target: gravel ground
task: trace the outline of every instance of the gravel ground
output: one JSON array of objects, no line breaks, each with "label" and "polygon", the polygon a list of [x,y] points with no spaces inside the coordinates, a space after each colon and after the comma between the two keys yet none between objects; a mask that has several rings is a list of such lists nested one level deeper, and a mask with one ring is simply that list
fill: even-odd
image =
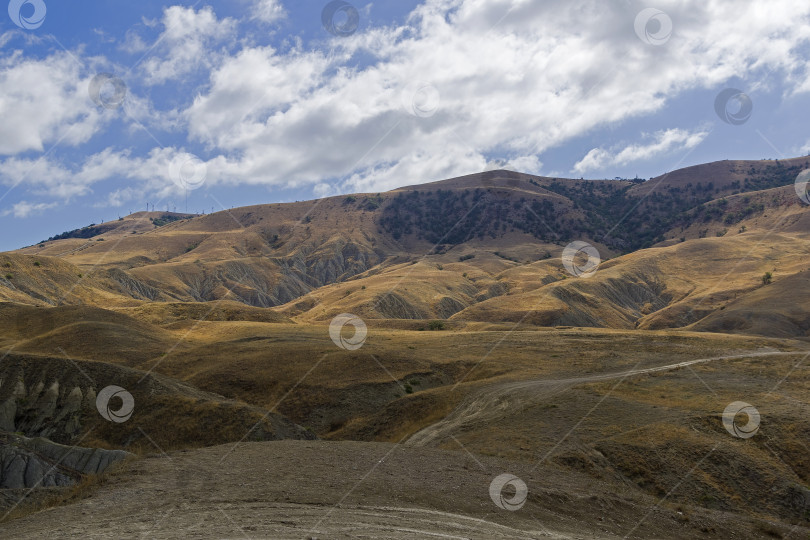
[{"label": "gravel ground", "polygon": [[[631,492],[621,493],[588,477],[550,468],[531,471],[532,464],[505,461],[466,453],[379,443],[304,441],[278,441],[231,446],[227,445],[146,458],[127,463],[89,497],[70,505],[49,509],[0,525],[0,538],[41,538],[45,534],[61,538],[462,538],[621,538],[632,532],[629,538],[712,538],[714,534],[698,533],[701,528],[715,530],[719,538],[749,538],[751,533],[737,515],[693,513],[687,523],[676,512]],[[524,506],[515,512],[495,506],[489,494],[491,480],[505,472],[514,474],[526,482],[529,494]]]}]

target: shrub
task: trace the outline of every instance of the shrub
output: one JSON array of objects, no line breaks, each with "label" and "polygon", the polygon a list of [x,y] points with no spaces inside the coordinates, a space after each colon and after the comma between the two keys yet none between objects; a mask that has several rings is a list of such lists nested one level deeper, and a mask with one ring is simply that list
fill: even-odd
[{"label": "shrub", "polygon": [[405,391],[407,394],[411,394],[413,393],[413,389],[411,385],[406,383],[404,386]]},{"label": "shrub", "polygon": [[36,261],[32,264],[37,267],[41,266],[41,263],[38,261]]},{"label": "shrub", "polygon": [[761,277],[763,285],[767,285],[772,283],[772,279],[773,277],[771,272],[765,272],[765,274]]},{"label": "shrub", "polygon": [[443,321],[435,320],[434,321],[430,321],[428,324],[428,329],[432,331],[440,331],[445,329],[445,324]]},{"label": "shrub", "polygon": [[11,274],[6,274],[5,277],[8,281],[9,280],[13,279],[13,275]]}]

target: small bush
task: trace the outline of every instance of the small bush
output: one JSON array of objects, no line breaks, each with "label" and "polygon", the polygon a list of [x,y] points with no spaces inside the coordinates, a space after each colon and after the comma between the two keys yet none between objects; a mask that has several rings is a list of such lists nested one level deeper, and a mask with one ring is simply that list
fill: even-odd
[{"label": "small bush", "polygon": [[767,285],[772,283],[772,279],[773,277],[771,272],[765,272],[765,274],[761,277],[763,285]]},{"label": "small bush", "polygon": [[6,274],[5,277],[8,281],[9,280],[13,279],[13,275],[11,274]]},{"label": "small bush", "polygon": [[432,331],[440,331],[445,329],[445,324],[443,321],[435,320],[434,321],[430,321],[428,324],[428,329]]},{"label": "small bush", "polygon": [[39,267],[41,266],[41,263],[38,261],[33,262],[34,266]]},{"label": "small bush", "polygon": [[413,393],[413,389],[411,385],[406,383],[404,386],[405,391],[407,394],[411,394]]},{"label": "small bush", "polygon": [[459,257],[459,261],[461,262],[472,259],[476,256],[473,254],[469,254],[467,255],[461,256]]}]

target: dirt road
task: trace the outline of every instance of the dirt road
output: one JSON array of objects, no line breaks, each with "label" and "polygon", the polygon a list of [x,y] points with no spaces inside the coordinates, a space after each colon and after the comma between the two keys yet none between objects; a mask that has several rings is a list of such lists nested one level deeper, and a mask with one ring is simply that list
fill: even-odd
[{"label": "dirt road", "polygon": [[488,386],[468,397],[450,414],[440,421],[417,432],[405,442],[405,446],[422,447],[437,446],[462,429],[493,422],[507,414],[514,413],[529,405],[549,398],[579,384],[625,379],[634,376],[680,369],[691,366],[717,361],[762,357],[807,355],[807,352],[752,351],[746,353],[697,359],[647,368],[561,379],[542,379],[500,383]]}]

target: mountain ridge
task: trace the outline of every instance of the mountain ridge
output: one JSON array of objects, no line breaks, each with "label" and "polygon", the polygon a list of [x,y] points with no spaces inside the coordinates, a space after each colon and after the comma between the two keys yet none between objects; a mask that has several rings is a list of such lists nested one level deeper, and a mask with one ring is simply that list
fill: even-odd
[{"label": "mountain ridge", "polygon": [[[766,236],[777,234],[788,245],[800,241],[810,216],[792,185],[803,166],[810,169],[810,157],[772,161],[721,161],[684,168],[647,180],[579,180],[534,176],[506,170],[495,170],[373,194],[337,196],[305,202],[262,204],[199,216],[142,211],[102,227],[107,231],[93,238],[61,238],[0,255],[6,274],[0,277],[0,299],[38,305],[85,304],[130,309],[147,302],[186,304],[223,301],[269,309],[294,320],[325,320],[344,310],[372,318],[400,319],[513,320],[539,325],[686,328],[727,303],[694,297],[711,287],[684,268],[679,276],[662,269],[660,260],[682,257],[703,261],[720,245],[744,258],[746,251],[756,252]],[[594,245],[602,257],[601,271],[590,281],[572,280],[559,263],[563,246],[579,239]],[[730,279],[714,297],[731,298],[754,291],[763,272],[775,270],[759,263],[748,266],[746,280]],[[800,265],[795,247],[773,261],[783,269]],[[711,327],[748,327],[718,320]],[[582,295],[584,291],[601,299],[597,305]],[[701,271],[720,280],[720,274],[707,267]],[[765,325],[761,332],[785,332]],[[519,307],[533,301],[532,309]]]}]

